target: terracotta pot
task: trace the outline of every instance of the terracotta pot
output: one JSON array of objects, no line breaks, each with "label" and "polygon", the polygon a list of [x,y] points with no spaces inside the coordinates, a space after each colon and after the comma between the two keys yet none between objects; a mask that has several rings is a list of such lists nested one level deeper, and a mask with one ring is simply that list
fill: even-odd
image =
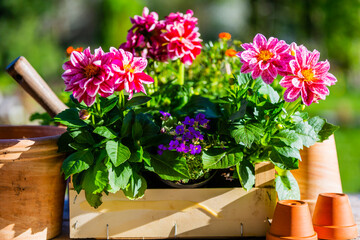
[{"label": "terracotta pot", "polygon": [[275,210],[272,223],[269,231],[266,236],[267,240],[291,239],[318,240],[317,235],[312,225],[311,217],[307,203],[302,201],[294,200],[284,200],[278,202]]},{"label": "terracotta pot", "polygon": [[355,222],[348,197],[346,194],[338,193],[321,193],[318,197],[313,217],[313,223],[315,231],[318,233],[319,238],[324,239],[352,239],[358,237],[357,225]]},{"label": "terracotta pot", "polygon": [[63,177],[60,173],[60,168],[66,155],[58,153],[57,141],[61,134],[67,130],[49,126],[0,126],[0,197],[1,201],[0,208],[0,239],[43,239],[52,238],[61,233],[63,207],[65,188],[65,182]]},{"label": "terracotta pot", "polygon": [[317,197],[320,193],[329,192],[342,192],[342,188],[339,170],[336,148],[334,136],[333,134],[329,139],[321,143],[317,143],[309,148],[305,148],[300,152],[302,161],[299,164],[299,169],[291,171],[299,185],[301,195],[301,199],[309,204],[310,213],[313,214]]}]

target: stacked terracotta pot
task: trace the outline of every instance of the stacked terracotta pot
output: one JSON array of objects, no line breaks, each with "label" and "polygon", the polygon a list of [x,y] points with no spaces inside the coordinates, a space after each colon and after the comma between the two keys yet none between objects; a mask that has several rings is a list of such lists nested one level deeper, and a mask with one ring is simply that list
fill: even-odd
[{"label": "stacked terracotta pot", "polygon": [[357,226],[354,220],[349,200],[346,194],[336,193],[324,193],[319,195],[316,205],[314,214],[312,220],[307,202],[295,200],[284,200],[277,203],[270,230],[267,234],[266,239],[269,240],[294,239],[312,240],[323,239],[352,239],[358,236]]}]

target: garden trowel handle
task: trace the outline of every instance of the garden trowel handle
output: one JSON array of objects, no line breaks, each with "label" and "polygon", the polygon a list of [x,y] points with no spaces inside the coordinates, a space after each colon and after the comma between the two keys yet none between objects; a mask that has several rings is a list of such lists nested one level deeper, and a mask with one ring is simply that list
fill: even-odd
[{"label": "garden trowel handle", "polygon": [[48,113],[52,117],[56,116],[59,113],[68,108],[55,94],[43,79],[36,71],[26,59],[25,57],[21,56],[10,63],[6,69],[9,74],[21,85],[23,89],[33,97]]}]

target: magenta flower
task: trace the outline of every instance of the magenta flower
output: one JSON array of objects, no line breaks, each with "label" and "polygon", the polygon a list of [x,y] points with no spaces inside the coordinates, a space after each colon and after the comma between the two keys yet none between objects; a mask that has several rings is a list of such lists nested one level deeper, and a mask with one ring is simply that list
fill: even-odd
[{"label": "magenta flower", "polygon": [[62,75],[66,87],[65,91],[72,91],[75,98],[80,102],[84,101],[87,106],[91,106],[94,102],[97,94],[103,97],[108,97],[115,91],[111,81],[112,74],[109,65],[111,58],[110,53],[104,53],[101,48],[95,49],[94,56],[90,51],[90,47],[81,52],[73,51],[70,56],[70,60],[63,64],[63,68],[65,71]]},{"label": "magenta flower", "polygon": [[130,18],[130,20],[133,25],[134,26],[130,29],[132,30],[135,28],[139,27],[145,29],[149,32],[155,29],[155,28],[158,23],[158,14],[155,12],[151,12],[149,15],[149,9],[146,7],[144,7],[142,14],[142,16],[135,15],[134,18]]},{"label": "magenta flower", "polygon": [[295,101],[301,94],[302,102],[308,106],[312,103],[316,102],[320,99],[324,99],[329,93],[327,86],[334,85],[337,80],[330,72],[329,74],[330,65],[328,60],[319,62],[320,54],[316,49],[312,52],[308,51],[305,46],[299,46],[295,51],[295,59],[291,60],[289,64],[291,70],[291,74],[285,77],[280,81],[280,85],[285,88],[287,88],[284,94],[285,101],[290,102]]},{"label": "magenta flower", "polygon": [[237,54],[243,64],[241,68],[241,73],[248,73],[252,72],[252,78],[255,79],[261,76],[264,82],[268,84],[271,84],[278,74],[285,76],[286,72],[286,66],[289,61],[294,58],[289,54],[289,45],[282,40],[280,41],[276,38],[271,37],[267,40],[262,34],[257,34],[254,38],[254,43],[245,43],[241,46],[246,50]]},{"label": "magenta flower", "polygon": [[147,59],[140,57],[133,57],[133,54],[122,49],[117,49],[112,47],[109,51],[113,54],[113,58],[110,65],[112,70],[114,74],[115,91],[120,91],[124,89],[129,93],[129,99],[131,99],[133,95],[133,91],[138,92],[142,92],[146,94],[145,88],[143,84],[148,84],[153,83],[154,80],[148,75],[143,72],[147,65]]},{"label": "magenta flower", "polygon": [[197,28],[192,25],[191,22],[186,21],[185,23],[176,22],[172,25],[167,25],[166,28],[167,32],[163,34],[164,39],[168,42],[167,47],[169,58],[173,60],[180,59],[184,63],[191,65],[196,56],[200,54],[202,46],[201,44],[202,40],[199,38],[200,34]]},{"label": "magenta flower", "polygon": [[160,61],[167,61],[168,59],[166,44],[164,44],[164,40],[161,36],[162,32],[165,31],[165,24],[164,20],[158,21],[158,14],[155,12],[151,12],[149,15],[149,9],[145,6],[143,10],[142,17],[137,15],[133,18],[130,19],[133,25],[128,32],[127,41],[119,46],[126,51],[131,51],[134,55],[141,56],[145,58],[148,57]]},{"label": "magenta flower", "polygon": [[193,13],[194,14],[192,10],[187,10],[185,14],[179,12],[175,13],[171,13],[166,17],[165,18],[165,25],[174,24],[174,22],[178,22],[183,23],[186,21],[188,22],[195,27],[196,24],[197,26],[198,20],[196,17],[193,17]]},{"label": "magenta flower", "polygon": [[190,144],[190,153],[193,155],[202,153],[201,152],[201,147],[200,145],[196,145]]}]

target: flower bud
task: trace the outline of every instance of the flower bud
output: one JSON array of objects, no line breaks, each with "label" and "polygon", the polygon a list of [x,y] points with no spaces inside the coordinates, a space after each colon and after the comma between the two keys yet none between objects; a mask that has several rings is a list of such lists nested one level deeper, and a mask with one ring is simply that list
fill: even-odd
[{"label": "flower bud", "polygon": [[267,122],[270,118],[270,116],[269,115],[265,115],[264,118]]},{"label": "flower bud", "polygon": [[306,105],[305,104],[301,104],[301,111],[304,111],[306,107]]},{"label": "flower bud", "polygon": [[284,128],[282,124],[278,123],[276,126],[277,129],[280,130]]},{"label": "flower bud", "polygon": [[234,78],[230,78],[229,81],[229,85],[234,85],[235,83],[235,82]]},{"label": "flower bud", "polygon": [[88,110],[84,109],[81,109],[79,112],[79,118],[82,120],[86,120],[90,118],[90,114]]}]

